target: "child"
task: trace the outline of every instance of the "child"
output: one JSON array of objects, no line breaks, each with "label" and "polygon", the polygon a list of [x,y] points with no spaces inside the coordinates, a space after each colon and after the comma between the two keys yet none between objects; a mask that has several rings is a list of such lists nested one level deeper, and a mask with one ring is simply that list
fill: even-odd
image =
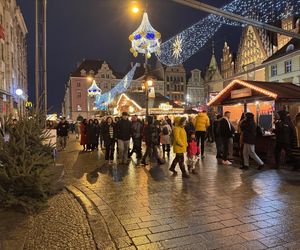
[{"label": "child", "polygon": [[188,142],[187,154],[188,158],[188,171],[192,173],[193,174],[197,174],[196,169],[195,171],[195,166],[197,159],[197,155],[198,151],[197,142],[196,138],[195,131],[190,131],[190,136]]}]

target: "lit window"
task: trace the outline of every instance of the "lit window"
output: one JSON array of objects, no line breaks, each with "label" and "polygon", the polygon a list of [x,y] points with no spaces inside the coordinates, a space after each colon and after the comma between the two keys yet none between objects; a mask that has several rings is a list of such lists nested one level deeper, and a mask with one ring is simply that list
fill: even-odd
[{"label": "lit window", "polygon": [[292,61],[290,60],[286,61],[285,62],[285,73],[289,73],[292,72]]},{"label": "lit window", "polygon": [[272,65],[271,68],[271,77],[273,77],[277,75],[277,65]]},{"label": "lit window", "polygon": [[77,98],[81,98],[82,94],[80,90],[78,91],[77,92]]}]

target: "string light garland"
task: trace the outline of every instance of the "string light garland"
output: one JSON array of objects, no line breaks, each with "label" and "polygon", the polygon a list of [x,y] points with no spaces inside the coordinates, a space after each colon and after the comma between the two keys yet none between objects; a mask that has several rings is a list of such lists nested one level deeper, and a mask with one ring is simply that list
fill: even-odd
[{"label": "string light garland", "polygon": [[[159,53],[155,54],[163,64],[170,66],[178,65],[184,62],[196,53],[210,40],[223,25],[240,26],[244,26],[240,23],[229,20],[223,17],[211,14],[210,14],[185,30],[161,44]],[[300,0],[234,0],[222,8],[223,10],[249,18],[266,23],[271,23],[282,19],[292,15],[296,15],[300,13]]]},{"label": "string light garland", "polygon": [[210,106],[214,105],[223,95],[225,93],[231,89],[235,84],[238,84],[251,89],[255,91],[263,94],[270,97],[275,99],[277,98],[277,94],[259,87],[253,85],[244,81],[240,80],[233,80],[230,84],[225,87],[221,92],[210,101],[207,105]]},{"label": "string light garland", "polygon": [[126,91],[130,86],[135,73],[136,69],[138,66],[138,64],[135,64],[134,66],[122,80],[113,88],[109,91],[104,93],[101,95],[96,95],[95,106],[96,104],[97,109],[102,110],[107,110],[110,103],[113,102],[114,98],[119,94],[126,92]]}]

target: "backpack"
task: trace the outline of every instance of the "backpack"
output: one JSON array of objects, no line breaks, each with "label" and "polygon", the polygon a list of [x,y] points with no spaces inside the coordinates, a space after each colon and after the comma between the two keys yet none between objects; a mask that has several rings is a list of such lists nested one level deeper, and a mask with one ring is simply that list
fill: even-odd
[{"label": "backpack", "polygon": [[163,135],[169,135],[169,131],[167,127],[168,126],[164,126],[162,130]]}]

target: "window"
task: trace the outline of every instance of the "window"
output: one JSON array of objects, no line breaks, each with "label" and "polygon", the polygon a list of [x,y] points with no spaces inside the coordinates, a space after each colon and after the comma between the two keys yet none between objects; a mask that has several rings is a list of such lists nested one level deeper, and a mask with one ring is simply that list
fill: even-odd
[{"label": "window", "polygon": [[167,84],[167,91],[171,90],[170,89],[169,84]]},{"label": "window", "polygon": [[77,87],[80,87],[81,86],[80,82],[77,82]]},{"label": "window", "polygon": [[106,74],[106,78],[109,78],[109,74]]},{"label": "window", "polygon": [[271,77],[278,75],[277,74],[277,65],[272,65],[271,68]]},{"label": "window", "polygon": [[182,84],[181,86],[181,90],[183,93],[184,89],[184,86]]},{"label": "window", "polygon": [[101,78],[105,78],[105,74],[101,74]]},{"label": "window", "polygon": [[169,76],[167,76],[167,82],[169,82]]},{"label": "window", "polygon": [[82,94],[81,90],[78,90],[77,93],[77,98],[81,98]]},{"label": "window", "polygon": [[292,72],[292,61],[290,60],[286,61],[285,62],[285,73],[289,73]]},{"label": "window", "polygon": [[181,82],[183,82],[183,77],[181,77]]}]

